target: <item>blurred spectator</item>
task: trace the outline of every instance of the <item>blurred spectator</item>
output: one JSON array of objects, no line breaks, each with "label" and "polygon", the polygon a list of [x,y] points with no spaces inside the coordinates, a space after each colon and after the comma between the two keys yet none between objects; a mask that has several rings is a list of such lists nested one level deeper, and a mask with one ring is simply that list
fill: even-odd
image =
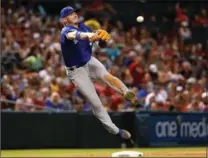
[{"label": "blurred spectator", "polygon": [[72,98],[68,92],[64,92],[62,96],[62,99],[61,104],[63,105],[64,109],[64,110],[71,111],[75,109],[72,104],[71,100]]},{"label": "blurred spectator", "polygon": [[111,40],[108,42],[107,49],[106,47],[103,51],[108,54],[111,60],[114,61],[117,56],[118,56],[120,51],[119,50],[116,46],[113,40]]},{"label": "blurred spectator", "polygon": [[36,108],[33,106],[32,107],[33,101],[31,97],[33,95],[29,94],[32,92],[29,90],[23,90],[25,91],[21,92],[19,97],[16,102],[15,109],[15,110],[20,111],[32,111]]},{"label": "blurred spectator", "polygon": [[35,92],[34,101],[33,99],[34,104],[38,106],[37,108],[36,106],[36,109],[37,111],[42,110],[46,109],[45,108],[44,98],[41,92]]},{"label": "blurred spectator", "polygon": [[50,97],[50,98],[47,99],[45,103],[47,105],[45,106],[52,109],[63,110],[64,110],[64,105],[62,103],[60,96],[57,92],[53,92]]},{"label": "blurred spectator", "polygon": [[133,81],[134,85],[138,86],[138,88],[140,84],[142,84],[143,79],[145,72],[143,63],[142,58],[143,57],[139,56],[138,57],[137,56],[131,64],[130,66],[129,64],[129,70],[133,78]]},{"label": "blurred spectator", "polygon": [[[145,11],[141,14],[145,17],[145,22],[140,24],[133,24],[130,17],[134,17],[132,13],[138,15],[137,11],[132,8],[132,12],[124,16],[125,11],[121,8],[108,4],[101,0],[85,0],[83,6],[80,4],[76,4],[81,21],[85,19],[85,23],[93,30],[103,28],[110,32],[112,38],[107,44],[100,47],[95,43],[92,45],[93,55],[105,65],[109,72],[118,77],[130,88],[134,90],[137,95],[139,102],[137,106],[132,106],[121,96],[106,85],[98,81],[95,81],[95,87],[106,109],[110,111],[141,110],[196,112],[208,112],[207,93],[208,84],[207,83],[208,58],[207,31],[208,23],[207,8],[198,8],[193,11],[188,7],[178,4],[169,4],[167,8],[153,14]],[[1,100],[7,100],[15,102],[15,104],[5,103],[1,108],[13,109],[19,111],[24,111],[45,110],[45,108],[50,108],[58,110],[77,111],[87,111],[91,110],[90,104],[82,97],[73,83],[70,82],[65,72],[61,55],[60,38],[61,24],[56,17],[47,15],[43,7],[39,5],[24,6],[20,4],[13,6],[7,5],[1,10],[2,38],[1,42],[2,48],[1,63],[2,61],[1,76]],[[126,4],[122,7],[127,8]]]},{"label": "blurred spectator", "polygon": [[188,11],[186,9],[181,7],[179,3],[178,2],[175,6],[176,12],[176,21],[180,23],[185,22],[183,21],[188,21],[189,19],[189,18],[186,13]]},{"label": "blurred spectator", "polygon": [[179,34],[181,39],[185,41],[189,40],[190,38],[191,40],[191,31],[188,27],[188,22],[187,21],[183,21],[181,24],[181,27],[179,29]]},{"label": "blurred spectator", "polygon": [[199,105],[201,109],[205,112],[208,112],[208,92],[203,92],[201,95],[201,100]]},{"label": "blurred spectator", "polygon": [[103,0],[86,0],[86,10],[89,17],[104,18],[108,18],[109,20],[112,16],[112,14],[116,14],[116,10],[109,4],[104,2]]}]

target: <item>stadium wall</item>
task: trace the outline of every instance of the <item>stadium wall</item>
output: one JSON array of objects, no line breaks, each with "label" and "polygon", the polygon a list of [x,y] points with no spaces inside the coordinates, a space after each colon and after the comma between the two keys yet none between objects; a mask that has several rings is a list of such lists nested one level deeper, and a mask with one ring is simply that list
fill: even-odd
[{"label": "stadium wall", "polygon": [[136,123],[135,127],[137,132],[137,143],[141,146],[194,146],[207,145],[208,141],[208,113],[179,113],[157,112],[142,112],[140,113],[136,113]]},{"label": "stadium wall", "polygon": [[[126,144],[117,137],[108,133],[102,126],[92,113],[88,112],[78,113],[61,112],[59,113],[37,112],[29,113],[31,112],[2,112],[1,135],[2,140],[1,141],[2,149],[27,149],[50,148],[119,148],[124,145],[128,147],[133,147],[129,144]],[[133,135],[133,139],[136,140],[136,144],[141,147],[162,146],[202,146],[207,144],[208,136],[208,113],[169,113],[139,112],[121,112],[123,113],[116,112],[114,113],[110,113],[110,115],[115,124],[130,131]]]}]

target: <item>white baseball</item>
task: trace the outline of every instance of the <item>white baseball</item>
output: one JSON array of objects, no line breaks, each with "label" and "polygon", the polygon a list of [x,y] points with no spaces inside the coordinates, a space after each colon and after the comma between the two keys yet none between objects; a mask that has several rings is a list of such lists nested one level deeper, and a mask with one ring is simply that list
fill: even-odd
[{"label": "white baseball", "polygon": [[139,22],[140,23],[144,21],[144,17],[142,16],[138,16],[137,18],[137,22]]}]

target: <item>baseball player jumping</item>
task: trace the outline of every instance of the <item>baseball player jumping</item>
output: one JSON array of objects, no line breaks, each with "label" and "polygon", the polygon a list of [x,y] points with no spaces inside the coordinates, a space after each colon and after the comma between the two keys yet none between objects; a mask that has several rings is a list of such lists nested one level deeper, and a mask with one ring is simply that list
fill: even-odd
[{"label": "baseball player jumping", "polygon": [[133,104],[137,102],[136,96],[133,92],[128,89],[119,79],[109,73],[104,66],[96,58],[92,56],[92,47],[91,43],[98,41],[103,41],[107,42],[110,38],[110,35],[104,30],[100,29],[94,32],[82,22],[80,22],[77,14],[73,8],[69,6],[62,9],[60,15],[64,26],[61,32],[61,43],[62,53],[66,69],[67,74],[69,78],[82,94],[89,102],[92,107],[92,110],[95,116],[101,121],[104,126],[110,133],[121,136],[121,138],[126,139],[131,139],[131,135],[128,131],[118,128],[112,121],[106,110],[102,104],[96,92],[92,79],[97,79],[101,80],[107,84],[115,90],[122,95],[129,101]]}]

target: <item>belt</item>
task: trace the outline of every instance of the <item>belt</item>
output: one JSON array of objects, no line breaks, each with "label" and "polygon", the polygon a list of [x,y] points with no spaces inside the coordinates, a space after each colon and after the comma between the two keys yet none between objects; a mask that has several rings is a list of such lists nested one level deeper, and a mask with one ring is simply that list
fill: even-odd
[{"label": "belt", "polygon": [[77,68],[84,66],[86,63],[78,65],[77,65],[70,67],[66,67],[67,70],[73,71]]}]

